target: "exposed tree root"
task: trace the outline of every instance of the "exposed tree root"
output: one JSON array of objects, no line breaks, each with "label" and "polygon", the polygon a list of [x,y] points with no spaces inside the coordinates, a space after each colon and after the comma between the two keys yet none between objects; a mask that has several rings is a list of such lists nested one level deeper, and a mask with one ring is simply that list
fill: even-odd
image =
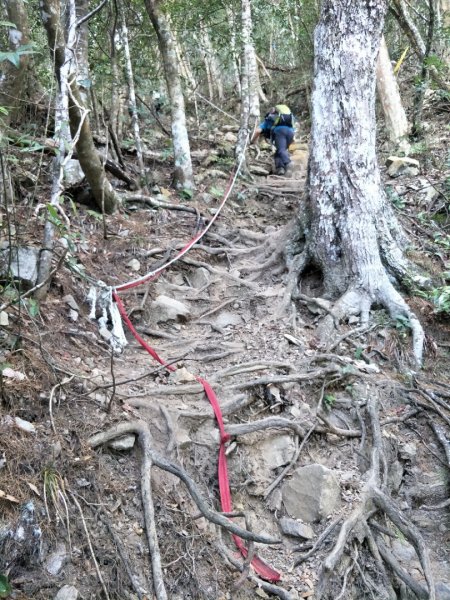
[{"label": "exposed tree root", "polygon": [[[435,600],[436,596],[428,550],[418,530],[401,512],[396,506],[388,494],[386,487],[387,477],[387,461],[384,454],[382,436],[375,398],[369,398],[367,405],[367,410],[370,420],[372,436],[371,464],[367,475],[360,502],[343,524],[334,548],[324,561],[320,575],[317,593],[319,599],[328,599],[335,598],[337,593],[336,578],[342,572],[340,568],[343,555],[348,547],[355,543],[361,544],[365,540],[371,554],[379,565],[381,555],[387,567],[403,580],[415,593],[424,594],[418,596]],[[428,591],[408,575],[401,578],[400,571],[387,553],[383,544],[376,538],[368,534],[369,518],[380,512],[385,515],[396,526],[415,548],[427,582]],[[384,578],[384,569],[380,568],[380,577]],[[389,589],[384,597],[392,596]],[[354,577],[358,577],[355,571]]]}]

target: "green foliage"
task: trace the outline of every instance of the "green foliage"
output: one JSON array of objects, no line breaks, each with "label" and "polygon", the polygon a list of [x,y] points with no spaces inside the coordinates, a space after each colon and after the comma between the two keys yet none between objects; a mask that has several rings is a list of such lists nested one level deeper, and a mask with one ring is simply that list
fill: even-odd
[{"label": "green foliage", "polygon": [[18,68],[20,65],[20,60],[22,56],[26,55],[35,54],[36,52],[34,44],[27,44],[18,47],[15,51],[0,52],[0,62],[8,61]]},{"label": "green foliage", "polygon": [[181,190],[180,191],[179,193],[182,198],[186,200],[191,200],[193,197],[193,190],[191,189],[186,188]]},{"label": "green foliage", "polygon": [[405,200],[400,196],[398,194],[393,187],[389,186],[386,186],[385,190],[387,197],[391,203],[394,207],[401,210],[405,207]]},{"label": "green foliage", "polygon": [[222,198],[224,193],[223,189],[215,186],[213,186],[209,189],[209,193],[213,196],[217,198]]},{"label": "green foliage", "polygon": [[8,580],[7,576],[0,574],[0,598],[6,598],[11,594],[12,590],[12,588]]},{"label": "green foliage", "polygon": [[334,395],[332,394],[325,394],[323,400],[324,405],[327,411],[331,410],[334,405],[336,401],[336,399]]}]

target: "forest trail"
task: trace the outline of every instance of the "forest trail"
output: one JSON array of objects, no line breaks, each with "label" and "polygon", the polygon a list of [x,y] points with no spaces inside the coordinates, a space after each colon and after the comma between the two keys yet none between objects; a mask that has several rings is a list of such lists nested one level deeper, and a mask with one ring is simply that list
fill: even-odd
[{"label": "forest trail", "polygon": [[[194,480],[205,503],[219,511],[217,472],[219,434],[213,411],[195,377],[207,379],[217,395],[230,439],[227,452],[232,505],[246,516],[234,521],[257,534],[282,540],[280,545],[257,544],[257,554],[282,574],[277,586],[254,579],[243,581],[230,565],[237,559],[230,535],[203,518],[187,489],[173,473],[152,467],[152,492],[165,587],[171,600],[232,598],[238,600],[276,596],[293,600],[316,597],[324,560],[334,545],[340,524],[355,512],[363,500],[370,451],[362,411],[376,398],[393,493],[402,512],[415,524],[429,549],[433,576],[444,591],[448,581],[449,556],[441,541],[448,531],[447,490],[437,446],[430,452],[429,431],[426,404],[446,396],[443,374],[448,366],[447,351],[438,351],[431,370],[415,376],[416,385],[428,398],[418,407],[416,394],[397,370],[408,362],[409,336],[392,328],[387,315],[380,315],[368,333],[360,334],[357,321],[341,327],[340,340],[321,346],[315,328],[327,312],[318,275],[311,270],[303,279],[303,296],[280,317],[279,308],[285,296],[285,263],[279,250],[279,235],[294,216],[305,180],[307,155],[305,145],[296,144],[291,177],[260,176],[239,180],[217,221],[201,242],[154,281],[120,294],[133,325],[159,356],[177,369],[171,373],[159,365],[126,330],[128,346],[115,357],[96,324],[89,319],[88,282],[66,268],[60,272],[46,311],[42,316],[42,355],[32,357],[34,373],[48,373],[45,357],[51,348],[61,376],[50,397],[43,390],[40,410],[25,408],[27,395],[39,387],[36,375],[14,391],[16,405],[25,407],[18,413],[37,424],[36,442],[30,447],[26,433],[18,434],[12,447],[29,475],[18,477],[15,485],[0,484],[21,501],[29,499],[29,485],[40,487],[43,472],[56,488],[46,507],[54,542],[47,544],[44,566],[35,565],[34,583],[23,583],[29,598],[48,600],[51,588],[74,582],[82,598],[98,598],[101,594],[94,562],[96,558],[111,598],[145,598],[151,589],[150,563],[141,501],[142,459],[134,433],[94,451],[88,446],[91,437],[139,420],[148,424],[154,452],[178,465]],[[184,212],[145,210],[131,203],[126,211],[107,218],[107,238],[103,240],[101,220],[91,219],[81,206],[72,224],[81,234],[78,249],[86,275],[117,286],[159,267],[199,231],[195,216]],[[392,556],[424,587],[426,575],[410,538],[385,518],[378,526],[390,532]],[[70,515],[71,549],[61,519],[64,499],[80,498],[94,553],[88,553],[85,534],[75,513]],[[343,592],[348,598],[374,597],[379,574],[369,555],[355,556],[366,580],[364,596],[358,587]],[[206,217],[215,213],[221,197],[202,194],[191,203]],[[215,167],[201,171],[204,190],[224,189]],[[265,150],[251,168],[270,169],[271,157]],[[47,569],[63,555],[56,579]],[[164,181],[155,190],[172,200]],[[445,326],[437,335],[445,337]]]}]

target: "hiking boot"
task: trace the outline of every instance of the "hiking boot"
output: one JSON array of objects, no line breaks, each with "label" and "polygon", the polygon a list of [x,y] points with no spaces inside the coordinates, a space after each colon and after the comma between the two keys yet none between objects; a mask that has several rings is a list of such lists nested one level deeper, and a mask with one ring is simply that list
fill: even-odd
[{"label": "hiking boot", "polygon": [[286,172],[284,168],[282,167],[280,167],[276,170],[276,174],[281,176],[286,174],[284,173]]}]

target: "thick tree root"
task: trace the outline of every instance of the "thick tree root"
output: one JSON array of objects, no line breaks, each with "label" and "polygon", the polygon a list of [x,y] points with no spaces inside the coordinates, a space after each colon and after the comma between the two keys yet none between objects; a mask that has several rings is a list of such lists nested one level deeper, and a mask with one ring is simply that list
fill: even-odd
[{"label": "thick tree root", "polygon": [[142,453],[141,474],[141,492],[147,538],[151,558],[154,590],[157,600],[167,600],[168,596],[165,588],[156,525],[151,483],[151,470],[153,465],[178,477],[186,486],[193,500],[204,517],[208,520],[220,526],[234,534],[248,541],[269,544],[279,544],[280,540],[264,535],[259,535],[240,527],[223,515],[209,508],[199,491],[195,483],[183,469],[174,463],[163,457],[153,449],[150,430],[147,424],[142,419],[119,424],[104,432],[95,435],[88,439],[88,444],[94,448],[126,434],[132,433],[137,434]]},{"label": "thick tree root", "polygon": [[[382,436],[375,398],[369,398],[367,409],[371,425],[372,437],[371,464],[367,476],[360,503],[343,523],[333,550],[324,560],[319,578],[317,597],[321,600],[336,598],[338,589],[336,579],[342,572],[341,565],[344,553],[356,544],[362,548],[364,540],[369,551],[379,566],[379,576],[384,580],[386,576],[385,569],[389,569],[407,585],[419,598],[436,599],[436,594],[428,551],[420,532],[400,511],[389,496],[386,488],[387,474],[387,461],[384,454]],[[400,567],[379,538],[380,527],[376,527],[376,537],[370,533],[370,518],[379,513],[384,514],[402,533],[414,547],[422,567],[427,584],[428,590],[410,576]],[[385,594],[384,598],[392,598],[392,586],[389,585]],[[346,584],[351,571],[346,571]],[[380,565],[380,557],[384,560],[385,566]],[[358,577],[355,571],[353,577]]]}]

